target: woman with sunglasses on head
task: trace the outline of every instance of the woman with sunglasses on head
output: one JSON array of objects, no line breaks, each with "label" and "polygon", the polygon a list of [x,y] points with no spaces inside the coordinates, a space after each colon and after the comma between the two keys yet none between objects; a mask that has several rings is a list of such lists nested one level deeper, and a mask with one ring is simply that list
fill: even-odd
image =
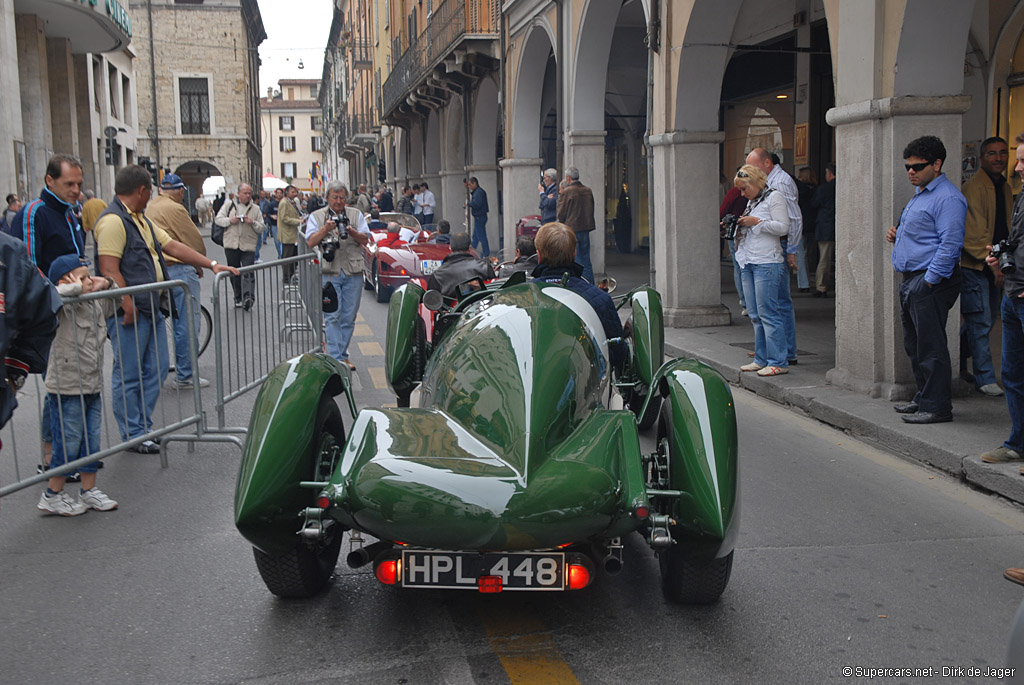
[{"label": "woman with sunglasses on head", "polygon": [[788,234],[789,222],[786,201],[782,194],[766,187],[766,176],[762,170],[748,163],[737,171],[734,183],[748,202],[744,214],[737,220],[736,259],[740,267],[744,301],[755,333],[755,350],[754,361],[741,367],[741,371],[756,372],[761,376],[773,376],[788,373],[786,333],[778,295],[778,284],[785,269],[785,259],[779,238]]}]

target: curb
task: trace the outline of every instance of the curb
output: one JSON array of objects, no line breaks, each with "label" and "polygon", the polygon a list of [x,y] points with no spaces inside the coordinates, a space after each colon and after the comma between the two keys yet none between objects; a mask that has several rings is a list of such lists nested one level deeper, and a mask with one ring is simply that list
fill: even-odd
[{"label": "curb", "polygon": [[867,397],[829,385],[787,386],[791,375],[768,378],[738,371],[734,362],[726,363],[711,357],[711,349],[691,351],[667,341],[665,347],[667,354],[695,359],[717,370],[732,386],[742,388],[859,438],[865,439],[886,450],[943,471],[975,487],[1001,496],[1024,505],[1024,479],[1019,471],[1020,463],[990,464],[983,463],[977,454],[965,454],[944,444],[943,436],[953,429],[942,427],[956,424],[940,424],[919,437],[877,419],[890,415],[890,407],[879,404],[868,412],[860,412],[848,405],[862,403]]}]

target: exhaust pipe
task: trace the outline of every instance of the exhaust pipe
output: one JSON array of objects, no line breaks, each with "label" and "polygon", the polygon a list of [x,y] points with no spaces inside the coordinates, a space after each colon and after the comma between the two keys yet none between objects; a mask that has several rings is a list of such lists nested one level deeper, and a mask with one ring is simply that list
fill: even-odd
[{"label": "exhaust pipe", "polygon": [[377,556],[393,547],[392,543],[383,541],[379,541],[367,546],[354,550],[348,554],[346,560],[349,567],[354,569],[359,568],[375,560]]},{"label": "exhaust pipe", "polygon": [[609,575],[617,575],[622,569],[623,563],[621,558],[610,553],[601,561],[601,565],[604,571]]}]

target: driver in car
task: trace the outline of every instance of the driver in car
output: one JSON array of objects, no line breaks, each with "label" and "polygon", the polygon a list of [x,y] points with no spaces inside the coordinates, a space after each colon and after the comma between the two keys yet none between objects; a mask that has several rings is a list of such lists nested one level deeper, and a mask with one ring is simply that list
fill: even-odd
[{"label": "driver in car", "polygon": [[451,236],[450,246],[452,253],[445,258],[441,265],[429,276],[427,289],[440,291],[445,297],[457,297],[461,296],[460,287],[475,283],[477,287],[468,286],[470,290],[479,290],[485,282],[494,279],[495,273],[488,262],[477,257],[470,249],[470,237],[468,233],[458,233]]},{"label": "driver in car", "polygon": [[396,222],[389,222],[386,227],[387,235],[376,242],[377,247],[398,247],[406,245],[406,241],[400,236],[401,226]]},{"label": "driver in car", "polygon": [[[623,327],[611,296],[603,290],[582,278],[583,267],[575,262],[576,248],[576,235],[567,225],[557,222],[550,222],[540,228],[534,239],[538,264],[532,273],[534,283],[563,283],[564,278],[564,286],[579,294],[595,309],[602,323],[607,339],[623,337]],[[623,352],[617,344],[609,347],[612,363],[617,365],[624,357]]]}]

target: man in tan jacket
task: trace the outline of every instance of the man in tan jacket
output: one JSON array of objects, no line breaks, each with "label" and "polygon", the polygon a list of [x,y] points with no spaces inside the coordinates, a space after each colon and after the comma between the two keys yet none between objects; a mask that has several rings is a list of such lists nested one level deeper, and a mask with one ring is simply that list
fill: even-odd
[{"label": "man in tan jacket", "polygon": [[973,357],[972,367],[975,386],[985,395],[1000,396],[1004,393],[997,383],[990,347],[989,336],[994,320],[994,312],[998,312],[1002,288],[1002,276],[996,277],[984,261],[989,253],[988,246],[996,244],[1008,235],[1013,199],[1011,189],[1004,176],[1009,157],[1007,141],[993,136],[982,143],[980,169],[962,188],[968,205],[961,263],[962,276],[960,306],[964,322],[961,328],[961,373],[966,373],[966,356]]},{"label": "man in tan jacket", "polygon": [[[241,183],[235,197],[224,203],[214,222],[225,229],[223,245],[227,264],[234,267],[250,266],[254,263],[256,255],[257,240],[265,229],[263,215],[258,203],[252,201],[253,189],[248,183]],[[254,278],[251,273],[244,276],[232,276],[231,281],[236,308],[243,308],[247,311],[251,308],[254,301]]]},{"label": "man in tan jacket", "polygon": [[[182,203],[185,186],[181,178],[175,174],[167,174],[162,180],[159,195],[148,204],[145,214],[155,225],[163,229],[174,239],[188,246],[201,255],[206,256],[206,246],[199,231]],[[172,321],[175,357],[176,379],[170,383],[176,388],[192,388],[194,380],[189,345],[190,338],[187,319],[186,293],[182,288],[172,290],[175,306],[175,315]],[[192,337],[197,339],[200,323],[200,279],[203,270],[166,255],[167,273],[168,280],[180,280],[186,282],[191,299],[194,325]],[[198,378],[199,387],[208,387],[208,379]]]}]

